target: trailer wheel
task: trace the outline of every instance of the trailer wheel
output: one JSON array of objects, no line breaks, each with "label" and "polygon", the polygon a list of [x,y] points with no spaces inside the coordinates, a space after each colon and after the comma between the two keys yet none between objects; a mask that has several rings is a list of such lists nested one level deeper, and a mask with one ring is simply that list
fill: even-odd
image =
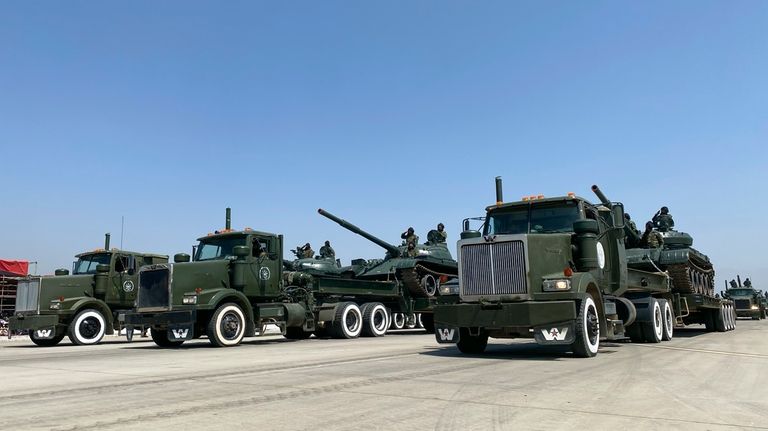
[{"label": "trailer wheel", "polygon": [[306,339],[311,337],[312,333],[311,331],[304,331],[303,327],[287,327],[284,336],[286,339],[297,340]]},{"label": "trailer wheel", "polygon": [[429,334],[434,334],[435,330],[434,315],[431,313],[421,313],[421,321],[425,330]]},{"label": "trailer wheel", "polygon": [[150,335],[153,341],[158,347],[167,348],[178,347],[182,345],[185,340],[172,340],[168,338],[168,333],[167,329],[160,329],[150,328]]},{"label": "trailer wheel", "polygon": [[406,321],[404,313],[398,313],[393,313],[392,321],[392,325],[394,329],[403,329],[405,326]]},{"label": "trailer wheel", "polygon": [[415,329],[417,325],[417,318],[416,314],[411,314],[407,315],[406,318],[405,328],[410,329]]},{"label": "trailer wheel", "polygon": [[641,323],[636,321],[632,324],[629,327],[625,328],[625,336],[629,337],[633,343],[640,343],[645,341],[645,337],[642,330]]},{"label": "trailer wheel", "polygon": [[331,330],[331,336],[335,338],[344,338],[349,339],[358,337],[362,330],[362,314],[360,309],[354,302],[342,302],[337,304],[334,318]]},{"label": "trailer wheel", "polygon": [[245,328],[245,318],[242,309],[237,305],[233,303],[225,303],[217,308],[210,320],[207,329],[207,333],[210,343],[217,347],[229,347],[234,346],[240,343],[244,336]]},{"label": "trailer wheel", "polygon": [[376,302],[371,303],[365,303],[361,308],[362,319],[363,323],[362,332],[362,336],[372,337],[376,337],[385,335],[388,329],[389,319],[388,313],[386,308],[382,303]]},{"label": "trailer wheel", "polygon": [[575,331],[575,339],[571,346],[575,356],[585,358],[590,357],[594,357],[598,352],[600,340],[600,334],[599,329],[600,325],[599,321],[600,317],[593,299],[591,295],[587,294],[585,298],[580,302],[576,320]]},{"label": "trailer wheel", "polygon": [[663,324],[663,328],[662,341],[671,341],[673,337],[675,319],[672,307],[668,300],[664,299],[659,299],[660,306],[662,313]]},{"label": "trailer wheel", "polygon": [[735,330],[736,328],[736,314],[734,305],[729,305],[728,308],[729,309],[730,325],[731,325],[730,330]]},{"label": "trailer wheel", "polygon": [[424,326],[422,321],[422,317],[421,313],[415,313],[415,328],[422,329],[420,328],[424,328]]},{"label": "trailer wheel", "polygon": [[71,322],[68,329],[68,336],[72,343],[76,345],[93,345],[99,343],[105,334],[106,328],[106,322],[102,313],[94,309],[86,309],[79,312]]},{"label": "trailer wheel", "polygon": [[704,320],[705,330],[708,332],[712,332],[716,330],[716,326],[717,312],[716,310],[703,310],[704,316]]},{"label": "trailer wheel", "polygon": [[715,315],[715,330],[718,332],[724,332],[727,330],[726,321],[726,310],[724,305],[721,305],[718,310],[714,311]]},{"label": "trailer wheel", "polygon": [[664,319],[660,302],[655,298],[650,298],[649,306],[649,316],[651,320],[650,322],[643,322],[641,323],[645,337],[645,341],[651,343],[658,343],[662,340],[664,331]]},{"label": "trailer wheel", "polygon": [[462,353],[469,354],[479,354],[484,352],[487,346],[488,339],[488,335],[485,331],[481,329],[479,335],[470,335],[469,328],[460,328],[460,338],[457,347]]},{"label": "trailer wheel", "polygon": [[55,330],[57,331],[56,335],[52,338],[47,339],[39,338],[35,335],[37,331],[33,330],[29,332],[29,336],[31,341],[38,346],[43,347],[51,347],[56,345],[60,343],[66,334],[66,331],[60,330]]}]

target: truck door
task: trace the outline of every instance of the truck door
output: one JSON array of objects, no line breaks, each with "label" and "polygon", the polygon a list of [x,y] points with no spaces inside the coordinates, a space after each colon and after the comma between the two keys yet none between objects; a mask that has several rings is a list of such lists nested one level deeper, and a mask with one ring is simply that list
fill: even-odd
[{"label": "truck door", "polygon": [[275,237],[259,236],[253,236],[252,243],[252,257],[253,261],[251,275],[255,289],[251,289],[250,281],[245,289],[249,291],[246,295],[252,295],[264,297],[273,297],[279,294],[280,281],[282,277],[281,261],[278,248],[278,242]]},{"label": "truck door", "polygon": [[138,284],[137,261],[135,256],[127,254],[116,254],[113,265],[112,288],[108,290],[105,302],[126,305],[131,305],[135,299],[136,291]]}]

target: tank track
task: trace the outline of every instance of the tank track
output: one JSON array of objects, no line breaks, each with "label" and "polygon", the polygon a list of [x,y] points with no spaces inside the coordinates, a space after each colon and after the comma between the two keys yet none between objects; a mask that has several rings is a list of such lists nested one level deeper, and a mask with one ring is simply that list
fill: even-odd
[{"label": "tank track", "polygon": [[673,281],[673,290],[678,293],[693,293],[714,296],[714,269],[706,269],[696,265],[693,261],[689,260],[686,264],[677,264],[669,265],[666,269]]},{"label": "tank track", "polygon": [[443,273],[429,269],[421,265],[418,265],[413,268],[401,269],[399,272],[399,277],[404,285],[414,297],[418,297],[425,298],[429,296],[421,283],[421,278],[427,274],[431,274],[438,277],[443,275],[451,278],[455,278],[458,276],[454,274]]}]

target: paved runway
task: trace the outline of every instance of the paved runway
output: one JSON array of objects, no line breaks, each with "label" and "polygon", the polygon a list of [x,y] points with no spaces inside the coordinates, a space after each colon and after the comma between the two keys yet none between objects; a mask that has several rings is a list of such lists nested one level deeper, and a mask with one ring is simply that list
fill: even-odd
[{"label": "paved runway", "polygon": [[418,430],[480,430],[503,429],[561,430],[584,429],[639,430],[705,430],[768,429],[768,321],[739,320],[736,332],[708,333],[696,329],[678,330],[673,341],[656,344],[604,343],[597,358],[577,359],[561,349],[543,348],[528,340],[492,340],[484,356],[462,356],[454,347],[435,344],[433,336],[414,331],[373,339],[288,341],[279,336],[249,339],[236,348],[212,348],[206,340],[195,340],[178,349],[157,349],[152,342],[125,342],[115,338],[98,346],[80,347],[65,343],[53,348],[39,348],[26,341],[0,342],[0,428],[7,430],[40,429],[68,430],[233,429],[240,431],[260,429],[364,430],[375,429]]}]

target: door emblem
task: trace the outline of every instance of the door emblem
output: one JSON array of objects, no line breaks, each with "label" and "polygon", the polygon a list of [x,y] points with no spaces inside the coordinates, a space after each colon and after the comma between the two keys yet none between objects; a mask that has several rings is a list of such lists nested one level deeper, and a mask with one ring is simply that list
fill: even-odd
[{"label": "door emblem", "polygon": [[261,267],[259,271],[259,276],[261,280],[269,280],[271,276],[271,273],[268,267]]},{"label": "door emblem", "polygon": [[133,291],[134,289],[134,283],[130,280],[126,280],[123,284],[123,290],[128,293]]}]

